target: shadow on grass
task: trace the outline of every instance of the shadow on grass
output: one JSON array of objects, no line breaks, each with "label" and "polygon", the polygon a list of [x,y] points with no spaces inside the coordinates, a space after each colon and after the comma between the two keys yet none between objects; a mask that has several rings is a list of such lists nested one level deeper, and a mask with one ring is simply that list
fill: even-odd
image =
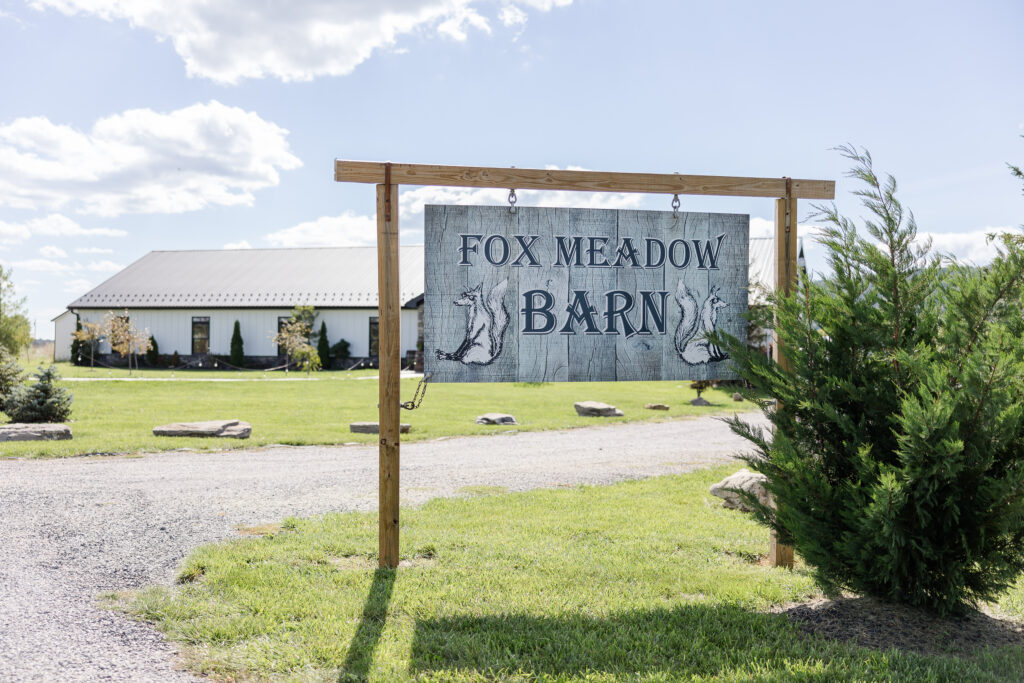
[{"label": "shadow on grass", "polygon": [[523,672],[534,675],[569,676],[595,673],[630,676],[661,673],[689,676],[717,674],[758,661],[765,664],[783,663],[786,653],[804,658],[811,654],[809,648],[795,643],[801,639],[784,618],[747,611],[733,606],[686,605],[668,609],[626,612],[600,617],[570,615],[554,617],[508,615],[489,617],[448,617],[416,623],[410,663],[411,673],[454,670],[500,676],[504,673]]},{"label": "shadow on grass", "polygon": [[345,661],[338,675],[338,682],[357,681],[365,681],[367,676],[386,621],[387,610],[392,596],[396,575],[395,569],[377,569],[374,574],[374,578],[367,596],[356,632],[351,640]]}]

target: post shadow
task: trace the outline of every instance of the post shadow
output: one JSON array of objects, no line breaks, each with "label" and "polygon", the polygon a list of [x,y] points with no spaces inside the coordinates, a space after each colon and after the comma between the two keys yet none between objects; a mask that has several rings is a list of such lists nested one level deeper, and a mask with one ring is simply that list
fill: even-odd
[{"label": "post shadow", "polygon": [[350,643],[346,657],[338,676],[338,683],[352,681],[366,681],[370,667],[386,621],[387,610],[390,602],[397,573],[395,569],[377,569],[374,573],[373,581],[366,598],[359,623]]}]

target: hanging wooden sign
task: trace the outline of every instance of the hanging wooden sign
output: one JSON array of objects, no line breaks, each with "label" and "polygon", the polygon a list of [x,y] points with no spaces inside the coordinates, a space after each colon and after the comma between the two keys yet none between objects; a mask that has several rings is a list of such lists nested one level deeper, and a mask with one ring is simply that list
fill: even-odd
[{"label": "hanging wooden sign", "polygon": [[425,207],[425,275],[424,348],[425,368],[433,382],[576,381],[637,381],[735,378],[726,353],[706,338],[708,332],[717,329],[742,338],[746,337],[749,227],[748,215],[622,210],[545,208],[446,205]]}]

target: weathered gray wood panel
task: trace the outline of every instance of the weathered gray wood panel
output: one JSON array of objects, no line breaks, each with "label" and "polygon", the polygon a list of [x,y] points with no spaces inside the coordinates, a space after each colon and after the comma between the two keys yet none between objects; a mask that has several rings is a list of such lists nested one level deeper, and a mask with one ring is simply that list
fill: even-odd
[{"label": "weathered gray wood panel", "polygon": [[424,322],[425,367],[437,382],[518,381],[571,381],[721,379],[736,377],[723,352],[705,339],[707,329],[723,330],[742,339],[746,334],[749,221],[748,215],[581,209],[520,208],[514,215],[505,207],[427,206],[425,211],[426,279]]}]

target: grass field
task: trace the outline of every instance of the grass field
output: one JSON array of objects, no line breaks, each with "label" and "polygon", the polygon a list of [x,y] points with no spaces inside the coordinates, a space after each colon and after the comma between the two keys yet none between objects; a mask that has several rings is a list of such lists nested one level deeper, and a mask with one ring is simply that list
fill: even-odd
[{"label": "grass field", "polygon": [[[142,371],[129,380],[126,370],[96,370],[57,364],[62,374],[104,380],[63,382],[74,395],[71,425],[75,439],[68,441],[6,443],[0,457],[60,457],[96,453],[125,453],[182,448],[219,449],[278,444],[376,443],[377,436],[349,433],[350,422],[377,420],[378,386],[375,371],[313,373],[308,380],[302,373],[247,373],[207,371],[174,372],[163,370]],[[419,410],[402,412],[402,420],[413,427],[403,440],[410,441],[449,436],[569,428],[614,421],[658,420],[752,410],[752,404],[733,402],[730,391],[708,391],[703,395],[714,405],[696,408],[688,403],[695,395],[688,383],[656,382],[652,383],[452,384],[428,385],[426,398]],[[152,427],[169,422],[237,418],[253,424],[252,437],[248,440],[154,437]],[[574,413],[573,402],[592,399],[616,405],[626,413],[624,418],[580,418]],[[516,427],[480,426],[473,421],[484,412],[509,412],[521,423]],[[402,400],[412,400],[418,379],[402,380]],[[644,410],[647,402],[659,402],[672,406],[668,412]]]},{"label": "grass field", "polygon": [[[792,680],[1013,681],[1024,671],[1024,648],[1015,647],[931,656],[871,650],[801,634],[783,615],[765,613],[767,607],[820,595],[805,571],[764,568],[755,562],[765,545],[765,531],[740,512],[725,510],[706,487],[733,468],[613,485],[439,500],[402,514],[404,566],[396,571],[374,570],[377,528],[375,514],[330,515],[308,520],[289,520],[268,535],[198,549],[184,563],[177,588],[158,587],[108,598],[112,605],[150,621],[181,645],[190,669],[220,679],[431,681],[527,680],[562,681],[788,681]],[[1014,618],[1024,618],[1024,583],[1000,604]]]}]

